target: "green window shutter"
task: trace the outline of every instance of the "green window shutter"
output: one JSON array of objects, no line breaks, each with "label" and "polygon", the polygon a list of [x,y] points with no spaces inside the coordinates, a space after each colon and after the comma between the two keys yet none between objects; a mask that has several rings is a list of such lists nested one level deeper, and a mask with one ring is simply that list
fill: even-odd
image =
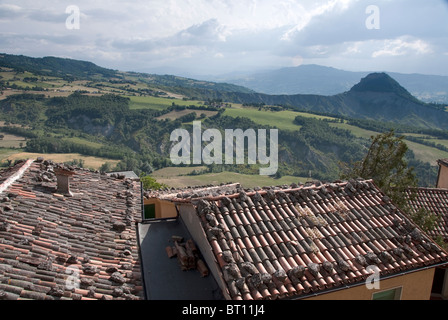
[{"label": "green window shutter", "polygon": [[401,288],[395,288],[397,289],[393,289],[375,293],[373,295],[373,300],[399,300],[400,298],[401,292]]},{"label": "green window shutter", "polygon": [[156,217],[156,213],[155,204],[144,205],[144,219],[155,219]]}]

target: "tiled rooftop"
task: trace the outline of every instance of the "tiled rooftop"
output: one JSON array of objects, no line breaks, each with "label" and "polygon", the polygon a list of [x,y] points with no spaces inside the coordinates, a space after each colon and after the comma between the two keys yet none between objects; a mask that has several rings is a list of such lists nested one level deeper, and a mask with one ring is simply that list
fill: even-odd
[{"label": "tiled rooftop", "polygon": [[448,167],[448,158],[446,159],[442,159],[438,160],[438,164],[440,165],[444,165]]},{"label": "tiled rooftop", "polygon": [[413,197],[411,197],[410,204],[413,209],[417,211],[422,208],[435,215],[439,217],[439,218],[434,229],[428,232],[429,235],[434,238],[441,236],[445,242],[448,242],[448,189],[424,188],[418,188],[416,189],[411,189],[407,190],[408,195],[413,194]]},{"label": "tiled rooftop", "polygon": [[[304,186],[294,186],[288,189],[281,188],[248,192],[243,190],[233,195],[188,199],[194,204],[203,229],[215,257],[221,280],[225,285],[224,292],[230,300],[252,300],[290,298],[299,298],[333,289],[364,283],[370,274],[368,266],[373,265],[378,267],[382,276],[392,276],[448,262],[447,254],[400,211],[371,181],[352,180],[345,182]],[[186,202],[185,197],[173,201]]]},{"label": "tiled rooftop", "polygon": [[[26,164],[30,165],[23,175],[9,185],[0,195],[0,299],[34,299],[38,300],[59,299],[141,299],[143,294],[136,229],[136,224],[141,218],[141,197],[140,184],[127,179],[117,179],[79,168],[70,168],[74,174],[70,179],[70,185],[73,196],[69,197],[55,193],[56,187],[55,168],[59,166],[51,162],[39,160],[40,161],[22,163],[7,172],[16,172]],[[0,185],[9,180],[3,179]]]},{"label": "tiled rooftop", "polygon": [[209,196],[213,197],[225,195],[231,195],[236,193],[242,186],[238,183],[230,183],[228,184],[222,184],[218,186],[214,186],[210,185],[206,186],[200,186],[181,188],[169,188],[162,190],[158,191],[154,190],[144,192],[144,197],[148,199],[153,198],[161,199],[165,200],[178,199],[187,199],[188,202],[190,199],[207,197]]}]

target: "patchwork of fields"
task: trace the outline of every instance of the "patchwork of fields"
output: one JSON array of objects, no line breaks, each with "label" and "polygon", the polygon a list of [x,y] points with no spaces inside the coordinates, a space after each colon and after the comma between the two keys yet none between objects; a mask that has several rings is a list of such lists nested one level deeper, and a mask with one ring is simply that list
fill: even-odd
[{"label": "patchwork of fields", "polygon": [[222,183],[241,183],[246,188],[250,188],[268,186],[289,185],[292,183],[306,182],[308,178],[289,176],[283,176],[282,178],[276,179],[266,176],[241,174],[233,172],[209,173],[198,175],[188,175],[193,171],[199,171],[206,168],[204,167],[190,168],[179,168],[172,167],[159,170],[151,175],[159,182],[175,188],[181,188],[193,186],[218,185]]},{"label": "patchwork of fields", "polygon": [[[37,86],[49,90],[44,92],[45,96],[67,96],[77,90],[82,90],[91,94],[116,93],[130,98],[130,108],[134,110],[147,109],[161,111],[166,109],[174,104],[178,106],[201,106],[205,102],[196,100],[187,100],[180,96],[166,92],[164,97],[130,95],[121,85],[104,82],[100,82],[93,86],[86,81],[77,81],[70,83],[57,78],[47,77],[40,77],[32,82],[27,81],[34,75],[29,73],[14,74],[3,68],[0,73],[0,78],[20,87],[30,87]],[[231,104],[231,106],[225,109],[224,115],[232,117],[246,117],[263,126],[276,127],[280,130],[297,131],[301,127],[293,122],[296,116],[330,120],[328,125],[351,131],[354,136],[366,139],[380,132],[368,130],[340,121],[333,121],[338,119],[301,112],[288,110],[278,111],[271,111],[266,108],[247,107],[240,104]],[[153,176],[161,182],[173,187],[227,183],[228,182],[240,182],[247,186],[288,184],[300,180],[296,177],[285,176],[278,180],[268,177],[243,175],[229,172],[197,175],[189,175],[193,168],[166,168],[155,172]],[[23,153],[27,140],[19,135],[5,133],[0,131],[0,162],[41,156],[60,162],[65,162],[77,159],[82,159],[87,167],[97,169],[106,162],[114,165],[119,161],[102,158],[89,157],[78,154],[55,154],[47,155]],[[417,159],[436,166],[437,159],[448,158],[448,152],[413,141],[406,140],[409,147],[414,153]],[[166,119],[174,120],[193,112],[199,117],[210,117],[216,114],[216,111],[210,111],[185,109],[181,111],[173,111],[160,117],[161,120]],[[409,133],[409,136],[421,138],[428,142],[442,145],[448,148],[448,140],[432,136]],[[84,144],[94,148],[100,148],[104,146],[99,142],[94,142],[76,137],[66,138],[73,143]],[[8,90],[2,92],[0,99],[5,99],[8,95],[19,93],[20,90]],[[141,89],[142,83],[126,87],[132,89]],[[42,93],[38,91],[30,91],[30,93]],[[0,123],[0,127],[5,125],[4,121]]]},{"label": "patchwork of fields", "polygon": [[104,158],[88,156],[73,153],[69,154],[49,154],[31,153],[23,152],[13,153],[9,153],[2,154],[0,151],[0,157],[3,157],[2,161],[9,160],[13,162],[16,160],[33,159],[37,159],[38,157],[42,157],[46,160],[50,160],[57,163],[61,163],[70,162],[74,160],[82,160],[85,168],[93,169],[98,170],[103,164],[107,162],[112,166],[116,165],[119,161]]}]

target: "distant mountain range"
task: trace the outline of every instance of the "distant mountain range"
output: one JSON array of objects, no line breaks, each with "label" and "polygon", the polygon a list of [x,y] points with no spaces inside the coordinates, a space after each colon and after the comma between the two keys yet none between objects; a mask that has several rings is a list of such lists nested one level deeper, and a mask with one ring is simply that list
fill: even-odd
[{"label": "distant mountain range", "polygon": [[239,92],[250,93],[254,91],[247,88],[232,84],[226,83],[219,83],[193,79],[172,75],[163,75],[121,71],[104,68],[97,65],[91,62],[57,57],[49,57],[37,58],[20,55],[13,55],[4,53],[0,53],[0,67],[9,68],[13,69],[18,72],[30,71],[33,75],[59,77],[69,80],[99,80],[103,79],[110,80],[123,80],[127,74],[133,76],[138,80],[145,83],[159,87],[176,87],[202,89],[210,89],[227,92]]},{"label": "distant mountain range", "polygon": [[238,103],[249,103],[286,106],[296,110],[361,119],[381,121],[416,127],[446,130],[448,126],[448,114],[445,110],[445,105],[421,102],[395,80],[386,73],[372,73],[363,78],[348,91],[338,94],[329,96],[313,94],[279,95],[256,93],[231,93],[215,92],[217,98],[227,101]]},{"label": "distant mountain range", "polygon": [[[279,95],[311,94],[324,95],[333,95],[345,92],[360,81],[364,77],[373,72],[352,72],[316,65],[303,65],[298,67],[282,68],[282,69],[235,75],[224,75],[217,77],[208,77],[207,80],[228,82],[237,85],[246,87],[260,93]],[[407,74],[388,72],[386,73],[396,80],[413,95],[424,102],[444,103],[448,104],[448,76],[425,75],[419,74]]]}]

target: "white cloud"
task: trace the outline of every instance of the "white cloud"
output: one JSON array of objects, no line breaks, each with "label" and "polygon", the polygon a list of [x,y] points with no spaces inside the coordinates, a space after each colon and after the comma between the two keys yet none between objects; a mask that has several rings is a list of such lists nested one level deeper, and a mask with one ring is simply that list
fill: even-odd
[{"label": "white cloud", "polygon": [[4,3],[2,4],[0,4],[0,10],[3,12],[12,12],[17,13],[22,11],[22,8],[19,6],[14,4]]},{"label": "white cloud", "polygon": [[[436,0],[430,4],[417,0],[378,0],[371,2],[356,0],[167,0],[135,0],[128,2],[113,0],[78,0],[74,2],[51,0],[0,0],[0,42],[2,51],[18,54],[68,56],[77,59],[88,59],[100,65],[105,64],[116,69],[124,68],[128,70],[145,71],[153,67],[163,67],[190,69],[192,73],[198,68],[220,72],[230,72],[239,68],[268,68],[320,62],[340,68],[346,68],[358,65],[373,63],[386,66],[398,65],[396,60],[406,57],[407,67],[411,73],[416,66],[411,60],[419,58],[419,67],[424,69],[424,57],[431,57],[431,63],[441,65],[440,70],[447,74],[448,26],[445,22],[448,15],[448,4],[443,0]],[[81,24],[79,30],[66,30],[65,21],[68,16],[64,11],[69,4],[75,4],[81,9]],[[376,4],[381,12],[381,30],[367,30],[365,23],[367,16],[365,10],[369,4]]]},{"label": "white cloud", "polygon": [[343,12],[349,8],[349,5],[354,1],[350,0],[331,0],[329,1],[320,1],[313,7],[306,9],[302,7],[302,11],[300,14],[300,19],[296,22],[294,26],[286,31],[280,39],[290,41],[296,33],[303,31],[313,19],[322,15],[329,13],[335,14],[339,14]]},{"label": "white cloud", "polygon": [[392,39],[383,41],[382,48],[373,52],[371,57],[375,58],[383,56],[400,56],[410,54],[424,54],[432,52],[430,45],[421,39],[417,39],[413,40],[406,37],[401,37],[397,39]]},{"label": "white cloud", "polygon": [[200,24],[196,24],[180,32],[174,37],[177,41],[189,43],[209,43],[217,41],[225,42],[227,37],[232,33],[227,30],[225,26],[221,25],[216,19],[210,19]]},{"label": "white cloud", "polygon": [[356,42],[349,44],[347,48],[343,54],[346,55],[354,55],[362,53],[361,48],[361,43],[359,42]]}]

